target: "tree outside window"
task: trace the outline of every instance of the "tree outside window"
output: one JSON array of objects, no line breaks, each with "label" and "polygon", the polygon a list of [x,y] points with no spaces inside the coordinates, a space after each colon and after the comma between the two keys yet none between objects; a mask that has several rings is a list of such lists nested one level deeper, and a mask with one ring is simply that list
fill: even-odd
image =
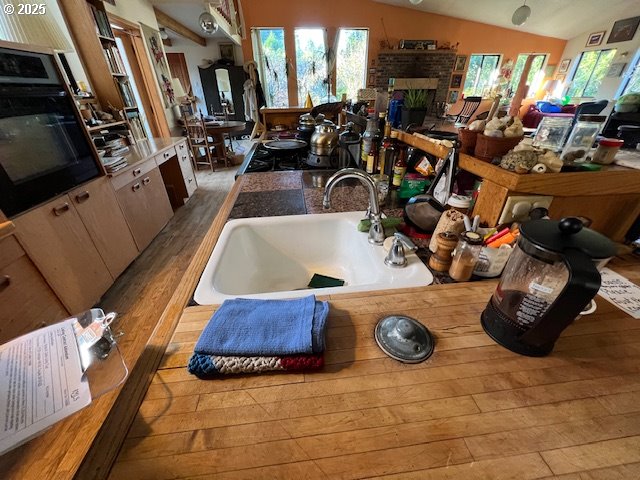
[{"label": "tree outside window", "polygon": [[299,105],[303,105],[308,94],[310,94],[314,105],[327,102],[328,97],[327,78],[327,66],[325,40],[325,34],[324,29],[318,28],[300,28],[295,30],[296,65],[298,98]]},{"label": "tree outside window", "polygon": [[344,93],[348,99],[356,99],[358,89],[364,88],[366,84],[367,64],[368,29],[347,29],[341,28],[338,33],[339,36],[337,44],[336,67],[336,96],[339,100]]},{"label": "tree outside window", "polygon": [[628,81],[622,93],[623,94],[636,93],[640,93],[640,57],[636,62],[636,63],[628,77]]},{"label": "tree outside window", "polygon": [[261,75],[261,81],[266,98],[267,106],[272,107],[285,107],[289,105],[288,96],[288,85],[287,64],[284,37],[284,29],[280,28],[262,28],[255,30],[254,43],[254,51],[255,59]]},{"label": "tree outside window", "polygon": [[571,85],[568,90],[567,94],[572,97],[595,97],[616,53],[616,49],[611,49],[607,50],[599,50],[583,52],[581,56],[573,77]]},{"label": "tree outside window", "polygon": [[[508,86],[513,94],[516,91],[527,59],[530,54],[520,54],[518,56],[513,69],[511,80]],[[542,70],[547,55],[541,54],[535,56],[532,62],[526,83],[530,87],[534,81],[536,74]],[[526,97],[533,97],[537,93],[530,88]]]},{"label": "tree outside window", "polygon": [[469,64],[464,85],[463,92],[465,96],[482,96],[485,90],[490,87],[495,77],[496,69],[497,71],[500,55],[491,55],[475,54],[470,56]]}]

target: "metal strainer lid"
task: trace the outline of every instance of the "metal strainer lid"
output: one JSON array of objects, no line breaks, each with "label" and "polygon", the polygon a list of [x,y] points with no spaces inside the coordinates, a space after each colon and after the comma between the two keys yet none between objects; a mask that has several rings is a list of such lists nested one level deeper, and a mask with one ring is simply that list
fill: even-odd
[{"label": "metal strainer lid", "polygon": [[427,328],[415,319],[401,315],[393,315],[382,318],[375,327],[374,337],[379,347],[390,357],[405,363],[418,363],[425,360],[433,353],[434,347],[434,343],[433,338]]}]

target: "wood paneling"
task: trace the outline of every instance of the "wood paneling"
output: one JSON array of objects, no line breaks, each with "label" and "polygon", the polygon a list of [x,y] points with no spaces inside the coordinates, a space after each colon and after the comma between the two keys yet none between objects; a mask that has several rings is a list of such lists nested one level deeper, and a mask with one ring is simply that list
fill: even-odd
[{"label": "wood paneling", "polygon": [[128,227],[121,209],[118,203],[113,189],[108,178],[101,177],[71,192],[69,195],[105,264],[114,279],[118,277],[136,257],[138,253],[133,237]]},{"label": "wood paneling", "polygon": [[191,90],[191,84],[185,57],[183,53],[170,53],[166,53],[169,68],[173,77],[179,79],[186,94],[188,94]]}]

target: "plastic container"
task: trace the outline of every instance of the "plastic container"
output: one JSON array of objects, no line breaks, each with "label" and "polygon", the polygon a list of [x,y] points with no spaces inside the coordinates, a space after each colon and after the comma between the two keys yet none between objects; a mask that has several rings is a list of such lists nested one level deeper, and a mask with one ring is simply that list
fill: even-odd
[{"label": "plastic container", "polygon": [[596,150],[592,157],[591,162],[606,165],[613,163],[615,156],[624,143],[623,140],[607,138],[602,138],[599,142]]},{"label": "plastic container", "polygon": [[453,209],[459,212],[464,214],[468,214],[472,201],[471,197],[464,196],[455,194],[452,194],[450,198],[448,199],[447,204],[448,209]]},{"label": "plastic container", "polygon": [[565,145],[561,155],[563,162],[567,163],[584,161],[588,153],[592,147],[599,132],[606,119],[606,116],[596,115],[580,115],[573,128]]},{"label": "plastic container", "polygon": [[487,278],[492,278],[500,276],[513,249],[510,245],[503,245],[499,248],[494,248],[482,247],[479,257],[473,272],[474,275]]}]

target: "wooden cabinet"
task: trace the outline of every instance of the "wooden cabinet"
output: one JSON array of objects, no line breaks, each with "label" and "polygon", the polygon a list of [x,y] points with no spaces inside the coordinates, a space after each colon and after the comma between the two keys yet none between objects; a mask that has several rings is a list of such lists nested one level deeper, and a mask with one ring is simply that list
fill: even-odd
[{"label": "wooden cabinet", "polygon": [[71,199],[67,194],[13,219],[16,226],[16,235],[33,261],[69,312],[78,313],[94,305],[111,284],[113,279],[109,272]]},{"label": "wooden cabinet", "polygon": [[[185,140],[177,145],[168,152],[163,152],[156,156],[156,162],[158,163],[172,206],[177,208],[185,204],[188,199],[194,194],[197,188],[197,184],[191,161],[190,152]],[[167,157],[167,153],[171,153],[172,157]]]},{"label": "wooden cabinet", "polygon": [[54,323],[69,315],[54,293],[13,236],[8,236],[0,241],[0,345],[16,337],[27,333],[42,326]]},{"label": "wooden cabinet", "polygon": [[137,256],[138,250],[117,200],[112,186],[106,177],[101,177],[79,188],[72,191],[68,194],[74,206],[77,210],[102,259],[113,278],[117,278]]},{"label": "wooden cabinet", "polygon": [[166,192],[162,177],[158,168],[155,167],[144,175],[121,188],[116,191],[116,195],[139,250],[144,250],[174,214]]}]

